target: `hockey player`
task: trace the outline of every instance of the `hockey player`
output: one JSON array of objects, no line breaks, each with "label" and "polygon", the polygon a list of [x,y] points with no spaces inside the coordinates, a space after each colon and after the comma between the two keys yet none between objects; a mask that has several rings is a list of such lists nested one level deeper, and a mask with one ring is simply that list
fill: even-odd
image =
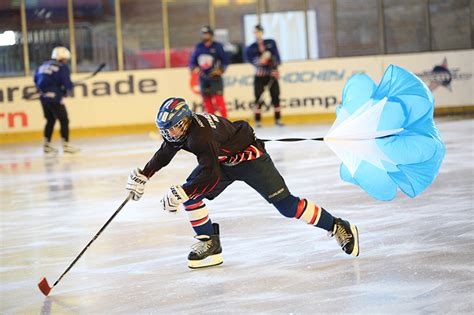
[{"label": "hockey player", "polygon": [[262,95],[266,86],[268,87],[271,96],[271,100],[274,110],[275,124],[279,126],[283,126],[281,121],[280,102],[280,92],[278,80],[279,76],[278,66],[281,64],[280,58],[276,42],[272,39],[263,39],[263,27],[259,24],[255,26],[254,33],[257,41],[246,48],[246,57],[247,61],[253,64],[256,70],[254,79],[255,111],[255,120],[257,128],[261,126],[261,108],[263,104]]},{"label": "hockey player", "polygon": [[323,208],[314,204],[311,200],[297,197],[291,194],[282,177],[274,165],[261,140],[256,138],[253,130],[246,121],[231,122],[224,118],[211,114],[199,114],[191,112],[184,99],[172,97],[165,100],[158,111],[156,122],[164,140],[160,148],[142,169],[136,168],[131,172],[126,187],[132,194],[133,200],[139,200],[144,192],[145,184],[154,173],[169,164],[178,151],[182,149],[196,155],[198,164],[184,184],[171,186],[160,202],[164,210],[175,212],[183,204],[198,241],[193,247],[188,257],[188,265],[191,269],[217,265],[223,262],[221,255],[222,250],[219,235],[219,225],[211,221],[204,199],[214,199],[235,181],[243,181],[257,191],[264,199],[273,204],[282,215],[289,218],[295,218],[328,231],[334,236],[344,252],[358,257],[359,251],[358,231],[356,226],[333,216]]},{"label": "hockey player", "polygon": [[223,95],[223,82],[222,75],[226,69],[229,63],[229,59],[223,48],[222,44],[213,40],[214,32],[210,26],[203,26],[201,30],[202,41],[197,44],[191,58],[189,68],[193,71],[199,73],[200,89],[205,109],[209,113],[214,114],[217,109],[222,117],[227,117],[227,110]]},{"label": "hockey player", "polygon": [[70,51],[64,47],[58,46],[53,49],[51,59],[44,62],[36,71],[34,77],[34,82],[40,93],[40,98],[46,123],[44,130],[44,142],[43,149],[45,153],[58,153],[58,150],[51,145],[51,140],[54,127],[57,119],[60,123],[60,131],[63,147],[63,153],[77,153],[79,149],[69,144],[69,121],[67,111],[62,99],[72,91],[73,87],[70,77],[70,70],[67,64],[71,56]]}]

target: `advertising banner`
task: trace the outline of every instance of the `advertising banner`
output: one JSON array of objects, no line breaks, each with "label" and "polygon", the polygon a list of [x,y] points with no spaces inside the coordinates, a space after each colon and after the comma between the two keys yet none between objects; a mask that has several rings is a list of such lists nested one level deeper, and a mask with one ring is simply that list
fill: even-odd
[{"label": "advertising banner", "polygon": [[414,73],[423,80],[432,92],[435,98],[435,107],[465,106],[474,105],[474,82],[473,78],[474,68],[474,50],[468,50],[466,51],[458,51],[431,53],[395,55],[387,55],[382,58],[384,69],[390,64],[395,64],[409,70]]},{"label": "advertising banner", "polygon": [[[421,77],[433,91],[437,107],[462,106],[473,105],[473,50],[462,51],[399,55],[353,57],[347,58],[335,58],[286,63],[280,67],[280,76],[281,104],[283,116],[333,113],[337,104],[341,102],[341,94],[345,81],[354,73],[365,72],[377,82],[381,77],[386,66],[392,63],[404,67]],[[184,97],[195,111],[203,111],[201,96],[191,90],[189,69],[183,68],[131,71],[100,73],[95,77],[75,86],[73,96],[64,99],[69,115],[71,128],[82,128],[152,124],[159,106],[163,100],[171,96]],[[0,78],[0,130],[2,134],[23,132],[42,131],[44,124],[44,119],[41,106],[37,96],[30,99],[35,90],[32,78]],[[253,80],[254,68],[249,64],[230,65],[224,76],[225,87],[224,92],[230,119],[249,119],[253,117],[252,105],[254,101],[253,88]],[[269,94],[265,91],[263,113],[268,116],[273,115]],[[72,80],[79,80],[88,74],[75,74]]]}]

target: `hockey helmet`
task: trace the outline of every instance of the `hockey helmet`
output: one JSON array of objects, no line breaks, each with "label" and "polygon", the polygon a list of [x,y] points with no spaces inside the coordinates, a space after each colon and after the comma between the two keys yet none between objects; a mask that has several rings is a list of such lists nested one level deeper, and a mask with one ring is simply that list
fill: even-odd
[{"label": "hockey helmet", "polygon": [[[166,99],[160,107],[156,119],[156,124],[159,129],[161,134],[163,138],[170,142],[180,142],[184,140],[186,136],[186,132],[192,115],[192,112],[189,107],[185,100],[182,98],[171,97],[171,98]],[[172,136],[170,131],[176,128],[184,131],[178,136]]]},{"label": "hockey helmet", "polygon": [[57,61],[64,60],[70,60],[71,58],[71,54],[69,50],[66,47],[60,46],[56,47],[55,47],[52,52],[51,58],[57,60]]},{"label": "hockey helmet", "polygon": [[210,35],[214,35],[214,31],[212,27],[208,25],[201,27],[201,34],[204,34],[209,33]]}]

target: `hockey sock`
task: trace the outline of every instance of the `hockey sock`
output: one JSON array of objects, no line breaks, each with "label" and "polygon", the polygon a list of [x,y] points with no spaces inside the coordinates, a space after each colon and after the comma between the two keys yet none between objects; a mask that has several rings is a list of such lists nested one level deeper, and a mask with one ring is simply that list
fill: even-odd
[{"label": "hockey sock", "polygon": [[274,108],[274,116],[276,121],[280,120],[281,117],[280,104],[273,104]]},{"label": "hockey sock", "polygon": [[273,204],[282,215],[289,218],[294,218],[297,210],[300,199],[290,194],[286,197],[278,201],[273,203]]},{"label": "hockey sock", "polygon": [[214,114],[215,113],[215,109],[213,104],[212,101],[212,97],[210,96],[203,96],[203,101],[206,112],[210,114]]},{"label": "hockey sock", "polygon": [[208,214],[208,209],[206,205],[202,200],[198,201],[194,200],[190,200],[186,202],[185,201],[184,206],[186,211],[190,222],[197,236],[198,235],[212,235],[214,231],[212,225],[211,221]]},{"label": "hockey sock", "polygon": [[262,103],[260,102],[256,104],[255,105],[255,120],[256,122],[260,122],[261,120],[261,111]]},{"label": "hockey sock", "polygon": [[291,218],[295,217],[295,218],[303,220],[310,224],[329,231],[333,231],[334,221],[334,217],[321,207],[316,206],[313,202],[307,199],[300,199],[290,194],[290,195],[278,201],[273,203],[280,213],[286,217]]},{"label": "hockey sock", "polygon": [[298,219],[304,220],[309,224],[324,229],[328,231],[332,231],[334,224],[334,217],[321,207],[317,206],[311,201],[307,199],[301,199],[298,204],[295,216]]},{"label": "hockey sock", "polygon": [[216,105],[217,105],[218,108],[222,117],[227,118],[227,112],[226,105],[224,100],[223,95],[214,95],[213,97]]}]

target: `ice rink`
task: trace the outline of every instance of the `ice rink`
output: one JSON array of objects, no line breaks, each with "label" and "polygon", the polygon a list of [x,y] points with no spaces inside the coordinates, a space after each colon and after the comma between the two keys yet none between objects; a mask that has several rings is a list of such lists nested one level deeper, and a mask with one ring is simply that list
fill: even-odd
[{"label": "ice rink", "polygon": [[[321,142],[269,143],[267,148],[293,194],[312,199],[335,215],[348,219],[359,226],[361,254],[358,258],[349,257],[341,251],[335,240],[327,237],[325,232],[295,220],[283,217],[250,188],[240,183],[234,184],[216,200],[208,203],[212,220],[220,224],[224,264],[214,268],[195,270],[187,269],[187,256],[194,235],[183,210],[176,214],[165,213],[158,208],[159,200],[169,185],[182,183],[196,163],[194,156],[184,152],[179,154],[172,163],[149,181],[143,199],[129,203],[46,298],[38,291],[37,282],[44,276],[53,283],[128,195],[124,188],[130,170],[147,162],[160,144],[147,134],[79,139],[73,142],[83,149],[78,156],[44,157],[39,143],[2,146],[0,158],[1,188],[1,314],[249,314],[311,314],[332,313],[395,314],[420,313],[474,313],[474,307],[474,171],[474,119],[445,119],[436,120],[447,149],[445,160],[435,184],[414,200],[401,194],[392,202],[377,202],[358,188],[339,179],[339,159]],[[259,137],[315,137],[324,135],[330,125],[306,125],[280,128],[268,127],[256,131]]]}]

